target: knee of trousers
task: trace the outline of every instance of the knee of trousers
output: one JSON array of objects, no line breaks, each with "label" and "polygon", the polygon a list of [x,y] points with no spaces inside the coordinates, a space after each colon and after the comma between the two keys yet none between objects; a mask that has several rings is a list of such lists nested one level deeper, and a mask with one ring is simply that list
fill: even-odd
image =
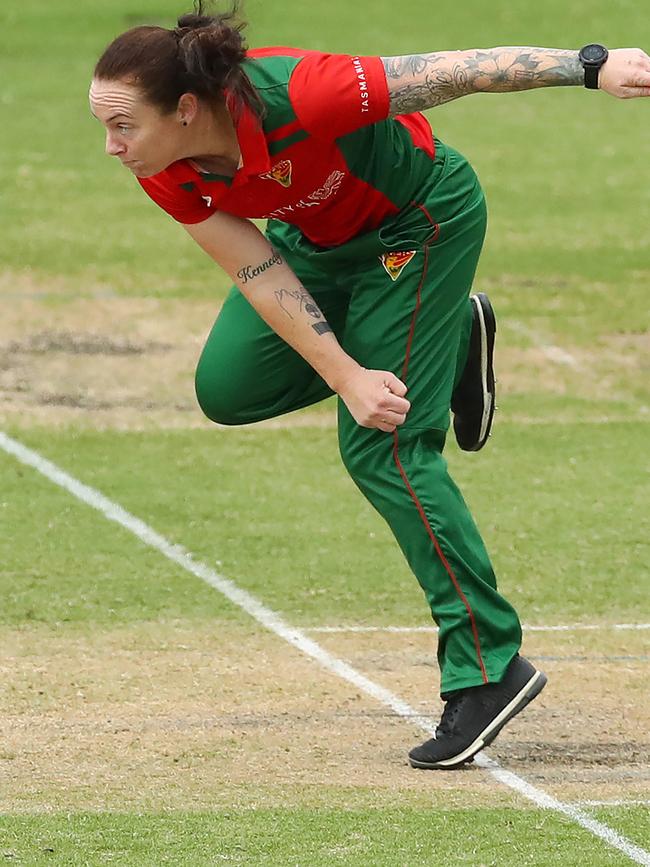
[{"label": "knee of trousers", "polygon": [[209,376],[202,373],[200,363],[195,374],[195,392],[198,403],[205,416],[213,422],[224,425],[234,425],[245,424],[247,420],[245,411],[241,403],[242,391],[233,389],[232,383],[225,374],[220,376],[211,371]]}]

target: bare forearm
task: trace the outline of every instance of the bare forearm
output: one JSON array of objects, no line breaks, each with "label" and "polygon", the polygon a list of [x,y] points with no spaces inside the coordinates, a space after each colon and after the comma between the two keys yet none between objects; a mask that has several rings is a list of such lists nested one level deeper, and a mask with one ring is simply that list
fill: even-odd
[{"label": "bare forearm", "polygon": [[[238,283],[242,292],[260,315],[275,332],[298,352],[320,375],[334,391],[338,391],[342,383],[358,365],[341,347],[318,305],[276,251],[264,262],[245,266],[237,273]],[[251,277],[256,271],[260,275]],[[259,272],[260,264],[264,270]]]},{"label": "bare forearm", "polygon": [[202,223],[185,226],[186,230],[194,239],[232,278],[253,307],[271,328],[300,354],[322,377],[334,391],[338,391],[347,378],[361,368],[341,347],[319,307],[283,258],[251,222],[218,211]]},{"label": "bare forearm", "polygon": [[529,47],[496,47],[498,48],[443,52],[382,58],[388,81],[391,103],[391,115],[428,109],[472,93],[502,93],[556,86],[583,85],[584,73],[577,51]]}]

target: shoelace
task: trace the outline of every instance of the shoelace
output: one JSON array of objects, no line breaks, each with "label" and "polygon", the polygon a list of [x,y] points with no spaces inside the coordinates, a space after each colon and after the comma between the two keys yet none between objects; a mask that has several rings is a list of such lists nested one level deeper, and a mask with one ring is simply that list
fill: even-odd
[{"label": "shoelace", "polygon": [[469,696],[464,690],[457,695],[450,697],[447,701],[439,724],[436,729],[436,736],[443,735],[449,735],[453,734],[454,726],[463,705]]},{"label": "shoelace", "polygon": [[471,696],[475,699],[480,696],[480,703],[487,711],[502,699],[503,693],[499,685],[495,684],[489,684],[484,686],[472,688],[460,691],[456,695],[452,695],[447,701],[439,724],[436,729],[436,736],[443,735],[453,735],[456,721],[463,708],[463,706]]}]

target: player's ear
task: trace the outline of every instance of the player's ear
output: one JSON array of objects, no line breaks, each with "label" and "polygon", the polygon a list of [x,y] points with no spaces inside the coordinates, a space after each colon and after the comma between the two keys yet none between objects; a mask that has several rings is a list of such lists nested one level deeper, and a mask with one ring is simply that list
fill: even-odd
[{"label": "player's ear", "polygon": [[189,126],[195,118],[198,112],[199,106],[199,101],[196,95],[188,92],[181,95],[178,101],[176,115],[179,122],[184,126]]}]

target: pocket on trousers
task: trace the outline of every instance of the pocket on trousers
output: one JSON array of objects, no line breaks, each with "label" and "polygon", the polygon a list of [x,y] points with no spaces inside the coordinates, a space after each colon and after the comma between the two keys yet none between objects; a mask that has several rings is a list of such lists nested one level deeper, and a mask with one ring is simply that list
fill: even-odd
[{"label": "pocket on trousers", "polygon": [[409,210],[403,212],[393,221],[379,228],[379,239],[387,250],[404,251],[414,249],[420,249],[436,240],[439,233],[439,226],[425,206],[415,202],[409,206]]}]

